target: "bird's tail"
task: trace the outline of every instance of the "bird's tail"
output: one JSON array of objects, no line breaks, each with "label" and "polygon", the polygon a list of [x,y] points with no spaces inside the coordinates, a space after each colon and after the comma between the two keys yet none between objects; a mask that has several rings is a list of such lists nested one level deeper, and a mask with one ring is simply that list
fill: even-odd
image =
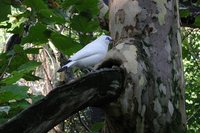
[{"label": "bird's tail", "polygon": [[61,67],[61,68],[57,70],[57,72],[61,72],[68,69],[68,68],[72,66],[77,62],[72,61],[68,63]]},{"label": "bird's tail", "polygon": [[65,70],[67,70],[68,67],[67,66],[65,67],[66,66],[62,67],[61,68],[57,70],[57,72],[61,72]]}]

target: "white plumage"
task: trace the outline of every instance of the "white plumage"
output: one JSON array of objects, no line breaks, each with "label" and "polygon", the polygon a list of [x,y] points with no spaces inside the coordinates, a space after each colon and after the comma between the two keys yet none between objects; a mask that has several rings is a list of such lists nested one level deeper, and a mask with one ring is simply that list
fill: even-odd
[{"label": "white plumage", "polygon": [[59,72],[63,71],[68,68],[71,67],[76,66],[80,68],[84,68],[88,67],[93,66],[98,63],[104,59],[106,55],[108,50],[108,46],[112,39],[110,36],[104,35],[102,35],[95,40],[88,44],[72,56],[68,59],[67,63],[61,67],[58,71]]}]

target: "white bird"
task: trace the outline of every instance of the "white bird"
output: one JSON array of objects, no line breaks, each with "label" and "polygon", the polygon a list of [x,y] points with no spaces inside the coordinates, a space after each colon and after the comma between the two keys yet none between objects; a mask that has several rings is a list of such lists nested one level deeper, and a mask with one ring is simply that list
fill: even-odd
[{"label": "white bird", "polygon": [[68,68],[75,66],[81,68],[85,68],[93,66],[98,63],[104,59],[108,51],[108,45],[111,43],[112,39],[110,36],[104,35],[102,35],[95,40],[88,44],[76,53],[69,58],[66,64],[61,67],[58,71],[59,72],[61,72]]}]

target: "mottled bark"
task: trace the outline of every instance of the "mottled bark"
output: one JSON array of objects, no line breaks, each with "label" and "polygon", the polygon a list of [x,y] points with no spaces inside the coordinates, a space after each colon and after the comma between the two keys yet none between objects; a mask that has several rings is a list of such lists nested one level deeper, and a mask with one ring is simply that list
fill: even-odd
[{"label": "mottled bark", "polygon": [[[98,67],[112,67],[113,65],[120,66],[126,70],[126,80],[124,90],[117,93],[118,99],[109,104],[116,96],[112,88],[121,88],[123,83],[120,71],[113,73],[106,72],[97,78],[91,77],[81,79],[77,82],[68,86],[55,89],[44,99],[37,104],[22,112],[21,115],[16,117],[8,123],[0,128],[1,133],[17,132],[42,133],[48,130],[58,123],[72,114],[85,107],[100,103],[106,114],[106,124],[103,132],[108,133],[185,133],[186,121],[184,97],[184,89],[183,70],[181,52],[180,30],[179,23],[178,5],[176,0],[110,0],[110,29],[111,35],[115,41],[115,47],[111,50],[103,63]],[[102,89],[108,93],[98,92]],[[119,85],[116,86],[116,81],[119,81]],[[56,92],[60,93],[60,95],[55,93]],[[107,100],[102,102],[102,99]],[[105,95],[107,97],[100,97]]]},{"label": "mottled bark", "polygon": [[184,97],[184,86],[183,73],[180,32],[178,8],[177,0],[110,0],[110,30],[112,38],[115,40],[115,47],[109,53],[106,60],[114,59],[121,63],[121,67],[124,67],[128,72],[125,90],[117,101],[112,103],[104,109],[106,113],[106,126],[103,132],[108,133],[166,133],[171,132],[181,133],[185,132],[186,126],[186,121]]},{"label": "mottled bark", "polygon": [[23,111],[5,124],[0,126],[0,133],[16,133],[14,132],[23,133],[45,133],[56,125],[70,116],[85,108],[89,106],[100,106],[105,105],[114,100],[118,97],[122,90],[124,84],[125,74],[122,69],[104,69],[90,74],[78,80],[66,85],[56,88],[49,93],[46,97],[34,104],[27,109]]}]

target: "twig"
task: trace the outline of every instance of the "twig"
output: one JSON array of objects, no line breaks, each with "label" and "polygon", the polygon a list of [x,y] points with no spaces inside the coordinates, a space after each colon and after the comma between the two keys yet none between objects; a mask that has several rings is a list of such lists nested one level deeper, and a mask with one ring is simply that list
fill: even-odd
[{"label": "twig", "polygon": [[48,49],[44,47],[44,50],[49,57],[53,66],[54,71],[55,69],[54,60],[52,58],[48,50],[46,50]]},{"label": "twig", "polygon": [[88,132],[92,132],[90,129],[81,118],[80,113],[80,111],[77,113],[78,115],[79,120],[84,127]]},{"label": "twig", "polygon": [[200,106],[187,120],[187,122],[200,110]]},{"label": "twig", "polygon": [[51,81],[45,68],[43,67],[44,72],[51,87],[51,91],[53,88],[53,84],[52,86]]},{"label": "twig", "polygon": [[14,56],[15,55],[12,55],[8,62],[7,66],[6,67],[0,77],[0,81],[2,79],[6,71],[12,60]]}]

